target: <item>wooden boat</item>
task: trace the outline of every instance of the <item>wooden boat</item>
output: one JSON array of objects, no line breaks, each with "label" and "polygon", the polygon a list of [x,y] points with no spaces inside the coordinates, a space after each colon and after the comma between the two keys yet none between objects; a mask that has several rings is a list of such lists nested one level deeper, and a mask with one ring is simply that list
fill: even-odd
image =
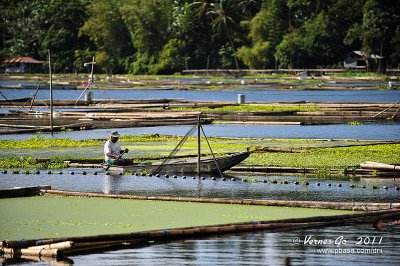
[{"label": "wooden boat", "polygon": [[[107,170],[110,174],[130,172],[146,172],[152,174],[156,172],[158,173],[183,174],[198,173],[198,158],[190,158],[188,159],[184,159],[172,160],[165,164],[160,167],[163,162],[145,163],[140,163],[126,166],[122,166],[112,165],[113,166],[106,165],[102,165],[105,170],[108,166],[110,168]],[[239,152],[226,155],[222,156],[216,156],[215,159],[211,156],[200,158],[200,172],[203,174],[212,174],[219,173],[218,166],[222,173],[227,170],[243,161],[250,155],[250,151],[244,152]]]},{"label": "wooden boat", "polygon": [[[224,156],[215,156],[203,128],[201,124],[201,113],[198,114],[197,124],[192,127],[176,146],[167,158],[163,161],[151,163],[141,163],[125,166],[103,165],[103,168],[111,174],[130,172],[134,173],[137,172],[146,172],[153,175],[161,173],[184,174],[197,173],[198,175],[203,174],[210,174],[219,173],[222,178],[223,172],[238,164],[250,156],[250,151],[232,153]],[[172,156],[176,154],[190,135],[196,130],[197,128],[197,158],[177,159],[172,160]],[[201,158],[200,148],[201,150],[200,140],[201,133],[202,131],[207,143],[212,155],[211,156]]]}]

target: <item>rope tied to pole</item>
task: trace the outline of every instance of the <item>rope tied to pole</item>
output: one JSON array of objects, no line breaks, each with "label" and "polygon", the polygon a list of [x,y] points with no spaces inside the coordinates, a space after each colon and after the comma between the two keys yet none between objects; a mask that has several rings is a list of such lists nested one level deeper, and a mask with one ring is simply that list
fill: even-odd
[{"label": "rope tied to pole", "polygon": [[197,126],[195,124],[185,135],[177,145],[171,152],[156,169],[152,174],[153,175],[157,174],[158,173],[169,163],[172,158],[180,149],[186,141],[190,135],[192,135],[195,130],[196,130]]}]

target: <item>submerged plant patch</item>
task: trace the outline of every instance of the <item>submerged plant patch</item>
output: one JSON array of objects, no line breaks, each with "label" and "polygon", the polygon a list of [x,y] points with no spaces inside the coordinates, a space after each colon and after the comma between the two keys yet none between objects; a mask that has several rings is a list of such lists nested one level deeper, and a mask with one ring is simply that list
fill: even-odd
[{"label": "submerged plant patch", "polygon": [[333,215],[351,213],[351,211],[303,208],[297,208],[262,206],[246,205],[200,203],[140,200],[93,198],[77,197],[67,197],[41,196],[20,198],[0,199],[0,208],[2,212],[0,219],[0,240],[11,239],[21,239],[72,236],[78,236],[141,231],[196,226],[243,222],[247,222],[255,220],[270,220],[316,216]]}]

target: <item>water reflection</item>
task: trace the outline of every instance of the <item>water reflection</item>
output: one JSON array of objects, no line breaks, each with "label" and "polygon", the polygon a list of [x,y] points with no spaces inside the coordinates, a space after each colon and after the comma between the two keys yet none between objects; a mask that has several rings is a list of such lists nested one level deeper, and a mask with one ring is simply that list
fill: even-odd
[{"label": "water reflection", "polygon": [[[95,169],[85,169],[86,175],[78,174],[84,170],[71,169],[76,173],[72,175],[64,171],[64,175],[43,173],[39,175],[13,174],[6,174],[0,173],[0,188],[9,188],[19,186],[35,186],[47,184],[51,184],[52,188],[62,190],[147,196],[209,197],[238,199],[243,198],[266,199],[299,200],[344,201],[377,202],[399,202],[400,192],[394,187],[400,187],[400,179],[365,179],[348,181],[319,178],[287,176],[243,175],[237,174],[226,177],[225,181],[219,178],[214,180],[206,175],[204,180],[190,176],[184,178],[180,176],[167,178],[163,176],[159,177],[138,176],[134,175],[108,176],[102,173],[94,175]],[[260,182],[243,182],[247,177]],[[373,185],[380,188],[374,190]],[[310,185],[303,184],[306,180]],[[235,181],[230,180],[233,176]]]},{"label": "water reflection", "polygon": [[[373,229],[371,225],[352,226],[309,229],[305,229],[283,232],[260,232],[212,238],[172,242],[135,249],[127,249],[84,256],[75,256],[70,258],[77,264],[100,265],[282,265],[282,260],[287,256],[293,265],[396,265],[400,259],[400,255],[397,251],[400,246],[400,226],[391,226],[380,232]],[[333,241],[341,237],[348,241],[339,248],[346,249],[359,249],[363,254],[322,254],[321,251],[333,250],[330,252],[339,252]],[[331,240],[331,244],[294,244],[293,239],[297,237],[304,240],[308,235],[316,239],[324,239]],[[356,244],[359,237],[382,238],[381,244],[374,244],[360,245]],[[382,249],[382,254],[365,254],[371,248]]]},{"label": "water reflection", "polygon": [[[52,260],[47,263],[67,265],[122,265],[236,265],[282,265],[282,261],[286,258],[290,259],[291,265],[325,265],[329,266],[338,265],[354,265],[358,266],[373,265],[397,265],[400,260],[400,255],[398,251],[400,247],[400,225],[388,225],[384,231],[376,231],[371,224],[363,224],[334,227],[329,227],[273,232],[265,231],[181,240],[175,240],[171,242],[157,242],[140,247],[110,250],[101,253],[75,256],[70,256],[62,261]],[[47,265],[45,259],[37,259],[41,262],[17,259],[19,260],[3,260],[5,264]],[[317,243],[304,243],[307,238],[324,241]],[[380,240],[373,243],[369,241],[358,241],[366,238]],[[301,240],[298,244],[296,239]]]},{"label": "water reflection", "polygon": [[103,185],[102,190],[104,194],[119,194],[120,190],[120,186],[122,182],[122,176],[120,175],[104,175],[103,178]]}]

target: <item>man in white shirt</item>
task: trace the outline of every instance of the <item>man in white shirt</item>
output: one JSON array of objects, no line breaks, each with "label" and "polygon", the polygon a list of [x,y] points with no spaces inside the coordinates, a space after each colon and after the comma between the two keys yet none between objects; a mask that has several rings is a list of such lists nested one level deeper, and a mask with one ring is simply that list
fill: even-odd
[{"label": "man in white shirt", "polygon": [[118,140],[120,136],[118,132],[119,131],[113,131],[110,136],[110,140],[109,140],[105,143],[104,148],[105,162],[108,164],[121,165],[125,165],[126,161],[124,158],[121,158],[122,154],[128,152],[128,148],[123,151],[122,151],[120,146],[118,142]]}]

